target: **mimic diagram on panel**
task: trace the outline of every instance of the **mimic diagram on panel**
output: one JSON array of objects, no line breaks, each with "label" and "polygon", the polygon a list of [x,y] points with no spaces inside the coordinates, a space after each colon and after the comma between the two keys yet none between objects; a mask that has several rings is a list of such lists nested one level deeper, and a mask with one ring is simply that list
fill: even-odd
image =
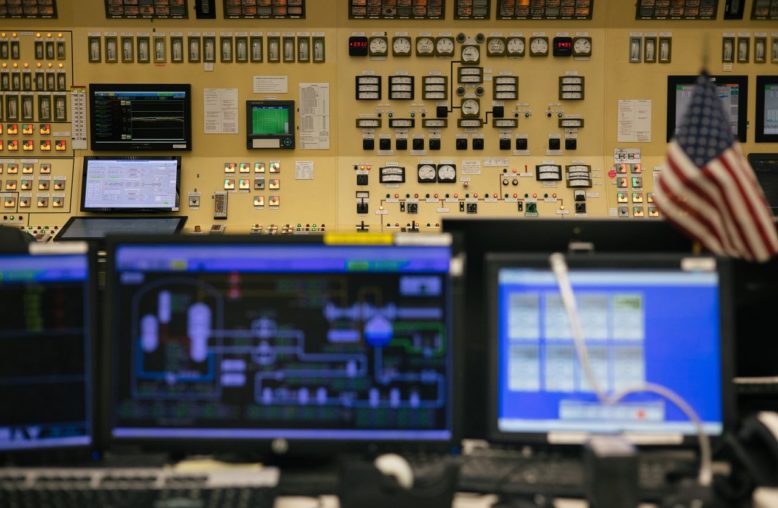
[{"label": "mimic diagram on panel", "polygon": [[381,285],[381,274],[376,274],[353,286],[346,279],[335,276],[312,279],[290,275],[281,279],[250,275],[226,274],[204,277],[195,282],[167,278],[148,282],[134,294],[131,308],[134,340],[132,383],[133,399],[142,400],[234,401],[255,407],[288,406],[312,406],[354,409],[406,408],[410,411],[441,410],[444,404],[447,343],[444,312],[439,302],[443,281],[439,276],[402,276],[398,288]]}]

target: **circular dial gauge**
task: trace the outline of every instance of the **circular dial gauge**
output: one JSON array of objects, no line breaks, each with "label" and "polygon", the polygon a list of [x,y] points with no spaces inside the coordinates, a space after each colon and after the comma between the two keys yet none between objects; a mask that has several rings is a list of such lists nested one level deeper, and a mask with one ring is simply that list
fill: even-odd
[{"label": "circular dial gauge", "polygon": [[525,41],[523,37],[510,37],[507,39],[506,46],[507,52],[509,56],[524,56],[525,52]]},{"label": "circular dial gauge", "polygon": [[438,56],[452,56],[454,52],[455,45],[454,44],[454,39],[450,37],[438,37],[436,41],[436,52]]},{"label": "circular dial gauge", "polygon": [[456,182],[456,170],[454,166],[450,164],[440,164],[437,169],[437,174],[438,182]]},{"label": "circular dial gauge", "polygon": [[478,63],[480,59],[480,50],[479,46],[473,45],[462,46],[462,50],[461,57],[462,61],[468,63]]},{"label": "circular dial gauge", "polygon": [[487,47],[487,54],[491,56],[504,56],[506,49],[506,42],[504,38],[498,37],[488,38]]},{"label": "circular dial gauge", "polygon": [[434,42],[431,37],[418,37],[416,40],[416,54],[419,56],[432,56],[434,52],[435,47]]},{"label": "circular dial gauge", "polygon": [[532,37],[530,40],[530,56],[548,56],[549,46],[548,39],[545,37]]},{"label": "circular dial gauge", "polygon": [[464,99],[461,104],[461,108],[463,116],[473,117],[479,115],[480,109],[480,102],[476,99],[471,98],[467,99]]},{"label": "circular dial gauge", "polygon": [[394,56],[409,56],[412,48],[411,41],[408,37],[400,36],[394,38],[392,42],[392,51]]},{"label": "circular dial gauge", "polygon": [[386,56],[388,49],[388,45],[387,41],[385,37],[374,37],[370,39],[369,46],[369,52],[371,56]]},{"label": "circular dial gauge", "polygon": [[434,182],[436,178],[436,169],[434,165],[430,164],[420,164],[417,169],[417,178],[420,183]]},{"label": "circular dial gauge", "polygon": [[586,37],[579,37],[574,40],[573,48],[573,52],[574,56],[590,56],[592,51],[592,43],[590,38]]}]

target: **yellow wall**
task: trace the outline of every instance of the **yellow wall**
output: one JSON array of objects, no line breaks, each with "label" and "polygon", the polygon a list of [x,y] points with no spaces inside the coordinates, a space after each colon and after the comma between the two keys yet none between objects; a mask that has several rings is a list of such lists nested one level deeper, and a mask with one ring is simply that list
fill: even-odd
[{"label": "yellow wall", "polygon": [[[23,58],[8,62],[0,72],[11,72],[28,64],[33,72],[39,62],[43,72],[67,72],[67,90],[99,82],[185,82],[193,86],[193,151],[183,154],[182,201],[181,214],[189,217],[186,229],[208,231],[215,222],[225,226],[228,232],[246,232],[259,225],[264,230],[326,225],[327,230],[352,230],[363,222],[373,230],[414,227],[435,230],[443,217],[464,215],[459,206],[476,204],[478,216],[524,217],[527,205],[536,202],[540,217],[589,217],[649,215],[648,193],[652,191],[652,172],[660,167],[665,146],[666,76],[698,73],[707,53],[710,73],[749,76],[748,138],[744,152],[778,152],[776,144],[754,142],[755,76],[778,73],[778,63],[771,62],[770,41],[778,35],[778,28],[770,21],[636,21],[634,3],[621,0],[596,0],[591,21],[453,21],[454,1],[447,0],[445,21],[349,21],[346,1],[308,0],[306,20],[223,20],[221,2],[217,2],[217,20],[173,20],[106,20],[102,0],[58,1],[58,20],[0,20],[0,39],[19,39]],[[421,116],[434,117],[436,102],[422,100],[422,77],[439,74],[455,81],[458,64],[449,59],[416,57],[356,58],[347,56],[348,37],[357,33],[370,36],[406,34],[412,37],[465,34],[470,40],[480,33],[489,36],[575,35],[592,37],[593,55],[588,59],[486,57],[486,44],[481,44],[485,94],[479,98],[482,112],[492,109],[492,77],[508,74],[519,77],[519,99],[504,102],[506,117],[518,114],[518,128],[502,132],[489,126],[470,130],[457,128],[458,109],[449,114],[447,128],[440,131],[441,151],[363,151],[363,131],[355,127],[356,118],[382,116],[383,126],[374,137],[405,135],[389,128],[387,118],[416,117],[416,127],[407,133],[409,146],[414,136],[424,136],[427,149],[432,131],[421,128]],[[24,226],[60,226],[79,209],[82,158],[89,150],[71,150],[72,110],[67,121],[52,124],[52,135],[40,135],[36,122],[33,136],[10,135],[5,121],[0,161],[3,165],[0,219]],[[272,97],[300,102],[299,83],[329,84],[329,150],[300,149],[292,150],[246,150],[244,101]],[[266,50],[268,35],[322,35],[326,41],[325,63],[214,63],[212,70],[202,63],[170,63],[170,36],[248,35],[262,32]],[[88,37],[144,35],[165,35],[168,63],[89,63]],[[263,177],[281,179],[278,191],[229,191],[229,217],[223,221],[213,220],[212,193],[224,190],[224,178],[249,178],[253,190],[255,175],[225,174],[225,163],[281,161],[281,173]],[[203,90],[207,88],[237,88],[240,111],[238,134],[203,134]],[[593,186],[586,190],[586,213],[575,214],[572,191],[561,182],[544,184],[535,180],[535,166],[543,163],[591,165]],[[651,142],[623,143],[617,141],[618,100],[651,100]],[[618,203],[615,180],[609,175],[617,148],[641,149],[643,187],[626,190],[630,203]],[[628,63],[630,37],[672,37],[671,63]],[[559,116],[584,118],[585,126],[577,133],[578,149],[547,153],[548,135],[565,135],[558,125]],[[750,63],[721,64],[721,43],[724,35],[750,38]],[[417,165],[449,163],[457,165],[456,183],[418,184]],[[383,76],[383,99],[378,101],[355,101],[355,76],[365,74]],[[389,101],[387,92],[389,76],[404,73],[416,77],[414,101]],[[585,77],[584,101],[558,101],[558,79],[566,74]],[[65,41],[68,55],[64,61],[35,61],[33,50],[35,40]],[[288,94],[259,94],[251,91],[254,76],[288,76]],[[406,183],[386,186],[377,180],[380,166],[405,166]],[[498,150],[499,137],[528,136],[529,151]],[[767,63],[754,63],[754,40],[759,35],[768,40]],[[314,179],[296,179],[295,162],[313,161]],[[40,140],[66,140],[66,151],[40,152]],[[8,142],[34,139],[34,150],[9,152]],[[356,214],[357,192],[368,192],[368,214]],[[187,196],[194,191],[202,196],[199,208],[188,207]],[[357,186],[355,167],[369,174],[367,186]],[[467,152],[454,149],[457,136],[469,138]],[[472,137],[484,137],[485,150],[472,150]],[[53,190],[53,181],[65,178],[64,190]],[[280,197],[280,207],[267,206],[271,196]],[[20,189],[22,180],[32,180],[30,191]],[[8,175],[8,165],[19,165],[19,173]],[[265,198],[265,206],[254,207],[256,196]],[[24,165],[32,167],[32,175],[22,175]],[[466,97],[474,96],[475,87],[466,87]],[[644,202],[631,203],[635,192]],[[457,107],[461,99],[455,96],[449,100]],[[6,187],[8,181],[16,181],[16,189]],[[749,17],[751,5],[747,1],[745,18]],[[508,186],[501,185],[507,169]],[[415,202],[417,214],[407,212]],[[51,174],[40,171],[50,164]]]}]

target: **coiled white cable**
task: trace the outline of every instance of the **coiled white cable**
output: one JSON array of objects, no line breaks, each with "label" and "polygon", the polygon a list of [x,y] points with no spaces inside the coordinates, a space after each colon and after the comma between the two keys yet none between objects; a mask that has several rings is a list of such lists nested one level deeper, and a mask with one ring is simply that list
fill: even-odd
[{"label": "coiled white cable", "polygon": [[614,405],[628,395],[636,393],[654,393],[663,397],[678,407],[689,419],[693,424],[697,433],[700,447],[701,459],[698,481],[703,486],[710,486],[712,479],[712,453],[709,437],[705,434],[702,422],[698,415],[690,405],[683,400],[677,393],[663,386],[651,383],[631,387],[609,395],[600,385],[590,364],[588,352],[578,314],[574,295],[568,275],[568,270],[564,255],[556,252],[550,256],[549,261],[556,278],[563,302],[570,324],[576,352],[586,380],[593,389],[600,403],[607,405]]}]

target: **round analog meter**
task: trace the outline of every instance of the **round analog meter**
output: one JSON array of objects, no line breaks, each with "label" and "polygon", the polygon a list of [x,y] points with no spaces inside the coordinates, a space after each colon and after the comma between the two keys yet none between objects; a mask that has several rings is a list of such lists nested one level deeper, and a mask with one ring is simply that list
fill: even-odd
[{"label": "round analog meter", "polygon": [[504,56],[506,51],[506,41],[501,37],[490,37],[487,42],[487,54],[490,56]]},{"label": "round analog meter", "polygon": [[438,182],[445,183],[452,182],[456,182],[456,168],[451,164],[440,164],[437,169],[437,174]]},{"label": "round analog meter", "polygon": [[530,56],[547,56],[549,51],[549,43],[547,37],[531,37],[530,40]]},{"label": "round analog meter", "polygon": [[435,45],[433,39],[430,37],[423,36],[425,37],[418,37],[416,40],[416,52],[417,56],[432,56],[435,49]]},{"label": "round analog meter", "polygon": [[573,48],[573,56],[577,56],[581,57],[586,56],[591,56],[592,50],[592,43],[591,38],[587,37],[578,37],[574,39]]},{"label": "round analog meter", "polygon": [[369,44],[369,52],[370,56],[385,56],[388,51],[388,45],[386,37],[371,37]]},{"label": "round analog meter", "polygon": [[524,56],[525,52],[525,39],[522,37],[510,37],[507,39],[506,46],[507,54],[510,56]]},{"label": "round analog meter", "polygon": [[463,116],[472,117],[477,117],[480,112],[480,104],[478,100],[473,98],[469,98],[463,100],[461,104],[461,108]]},{"label": "round analog meter", "polygon": [[477,64],[480,60],[480,50],[479,46],[475,45],[466,45],[462,47],[461,58],[463,62]]},{"label": "round analog meter", "polygon": [[393,56],[410,56],[412,47],[411,41],[409,37],[402,36],[398,36],[393,38],[392,45],[392,50]]},{"label": "round analog meter", "polygon": [[417,177],[419,183],[425,183],[434,182],[436,179],[436,169],[434,165],[430,164],[420,164],[417,169]]},{"label": "round analog meter", "polygon": [[443,57],[453,56],[455,46],[453,38],[449,37],[438,37],[436,40],[436,54],[439,56],[445,56]]}]

